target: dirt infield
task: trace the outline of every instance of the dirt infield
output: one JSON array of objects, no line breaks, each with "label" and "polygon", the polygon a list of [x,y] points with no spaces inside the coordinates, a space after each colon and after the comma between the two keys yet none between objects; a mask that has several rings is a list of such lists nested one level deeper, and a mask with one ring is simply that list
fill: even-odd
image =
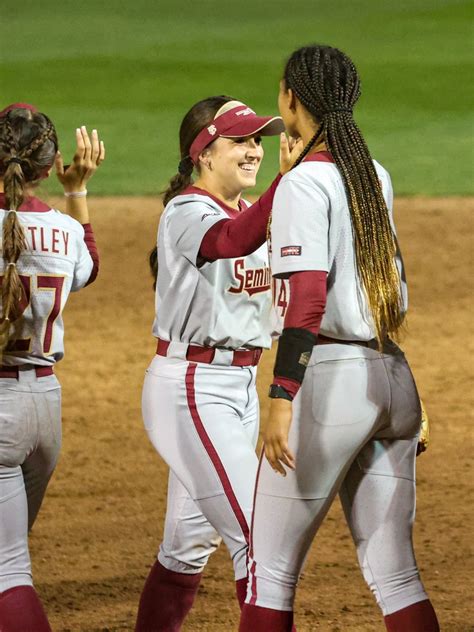
[{"label": "dirt infield", "polygon": [[[140,401],[143,373],[155,350],[151,329],[154,310],[152,288],[145,258],[155,239],[159,202],[150,198],[92,199],[93,222],[101,254],[101,275],[95,284],[71,298],[66,313],[66,357],[57,370],[63,386],[63,453],[30,541],[35,581],[56,632],[132,630],[140,592],[161,536],[168,471],[149,443],[141,423]],[[470,428],[473,340],[470,330],[472,239],[473,198],[401,199],[396,200],[396,214],[410,288],[409,334],[403,343],[432,420],[432,447],[418,459],[418,502],[415,535],[418,560],[426,586],[438,611],[442,629],[448,632],[473,630],[471,534],[469,493],[472,486]],[[339,505],[336,501],[316,540],[298,590],[296,613],[299,632],[320,631],[376,632],[384,629],[379,612],[360,575],[353,545]],[[223,546],[209,563],[194,607],[185,627],[186,631],[233,632],[238,618],[230,560]],[[264,393],[270,378],[273,354],[267,353],[260,369],[260,395]],[[265,420],[266,397],[261,397]]]}]

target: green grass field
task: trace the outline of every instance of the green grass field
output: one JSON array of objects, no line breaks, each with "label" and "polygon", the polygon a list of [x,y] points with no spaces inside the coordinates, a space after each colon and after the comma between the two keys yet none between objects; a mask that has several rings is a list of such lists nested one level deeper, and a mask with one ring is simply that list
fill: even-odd
[{"label": "green grass field", "polygon": [[[391,171],[397,194],[473,194],[473,100],[472,88],[473,40],[471,3],[465,0],[269,0],[240,1],[136,0],[99,1],[3,0],[0,66],[1,103],[28,100],[50,115],[58,127],[63,154],[72,152],[74,128],[82,123],[99,129],[107,145],[107,160],[90,189],[98,194],[156,194],[175,171],[179,159],[178,130],[182,116],[195,101],[213,94],[231,94],[263,113],[275,113],[278,84],[285,58],[297,47],[314,41],[338,46],[352,57],[361,72],[363,93],[355,114],[374,156]],[[267,155],[260,175],[260,188],[264,188],[277,168],[276,141],[266,142]],[[51,191],[59,188],[51,182]]]}]

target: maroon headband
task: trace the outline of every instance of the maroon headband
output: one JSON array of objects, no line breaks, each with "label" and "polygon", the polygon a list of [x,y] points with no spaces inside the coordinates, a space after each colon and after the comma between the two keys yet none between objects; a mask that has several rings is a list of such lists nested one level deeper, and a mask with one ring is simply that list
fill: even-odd
[{"label": "maroon headband", "polygon": [[253,135],[258,132],[262,135],[276,135],[284,131],[284,125],[281,117],[261,117],[256,115],[256,113],[244,104],[235,101],[236,106],[220,115],[216,116],[210,125],[204,128],[196,137],[191,146],[189,154],[194,164],[198,165],[198,158],[201,152],[212,142],[218,137],[235,138],[239,138]]},{"label": "maroon headband", "polygon": [[34,113],[38,112],[38,109],[34,106],[30,104],[24,103],[14,103],[9,105],[0,112],[0,117],[4,116],[5,115],[10,111],[14,109],[25,109],[30,111]]}]

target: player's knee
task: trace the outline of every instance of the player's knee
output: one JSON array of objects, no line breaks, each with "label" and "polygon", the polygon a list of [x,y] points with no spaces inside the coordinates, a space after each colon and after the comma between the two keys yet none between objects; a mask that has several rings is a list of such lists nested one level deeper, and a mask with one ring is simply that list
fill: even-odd
[{"label": "player's knee", "polygon": [[163,566],[169,570],[180,573],[196,573],[200,572],[205,568],[210,556],[216,547],[209,548],[207,547],[194,547],[184,551],[177,551],[168,550],[162,545],[159,550],[158,559]]},{"label": "player's knee", "polygon": [[402,609],[417,601],[427,598],[423,586],[421,582],[418,567],[416,565],[383,574],[374,575],[370,573],[364,573],[366,581],[384,615],[392,613]]},{"label": "player's knee", "polygon": [[246,601],[262,607],[288,611],[293,609],[296,588],[298,579],[297,575],[290,572],[286,569],[279,569],[275,567],[269,568],[262,564],[256,564],[251,560],[249,566],[249,577],[247,597]]},{"label": "player's knee", "polygon": [[243,578],[247,576],[248,572],[247,568],[248,560],[248,546],[245,544],[240,547],[236,548],[231,552],[231,556],[234,570],[235,579],[238,580]]}]

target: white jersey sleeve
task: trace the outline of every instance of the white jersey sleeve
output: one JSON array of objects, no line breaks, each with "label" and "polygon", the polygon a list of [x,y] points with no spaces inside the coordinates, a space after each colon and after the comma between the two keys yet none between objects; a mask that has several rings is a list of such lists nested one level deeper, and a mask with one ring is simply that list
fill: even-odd
[{"label": "white jersey sleeve", "polygon": [[198,265],[198,256],[203,237],[214,224],[224,219],[228,219],[227,213],[216,205],[208,204],[202,195],[200,200],[189,201],[189,197],[183,199],[186,201],[174,200],[165,211],[163,218],[165,222],[170,241],[181,255],[185,257],[192,265]]},{"label": "white jersey sleeve", "polygon": [[276,192],[272,211],[271,234],[272,256],[271,266],[273,275],[283,277],[293,272],[307,270],[329,271],[328,250],[329,208],[329,199],[327,193],[316,182],[310,183],[299,181],[298,173],[290,173],[281,180]]},{"label": "white jersey sleeve", "polygon": [[76,242],[76,249],[75,247],[76,259],[74,269],[74,273],[72,282],[71,291],[74,292],[79,290],[85,286],[89,279],[93,268],[93,262],[84,239],[84,229],[81,224],[71,218],[70,219],[74,230],[73,234]]},{"label": "white jersey sleeve", "polygon": [[393,188],[390,175],[380,164],[374,161],[382,188],[382,190],[389,212],[389,217],[393,233],[395,237],[396,245],[396,264],[400,276],[401,282],[402,308],[404,313],[406,313],[408,306],[408,290],[404,264],[398,241],[396,228],[393,215],[393,203],[394,199],[393,192]]}]

